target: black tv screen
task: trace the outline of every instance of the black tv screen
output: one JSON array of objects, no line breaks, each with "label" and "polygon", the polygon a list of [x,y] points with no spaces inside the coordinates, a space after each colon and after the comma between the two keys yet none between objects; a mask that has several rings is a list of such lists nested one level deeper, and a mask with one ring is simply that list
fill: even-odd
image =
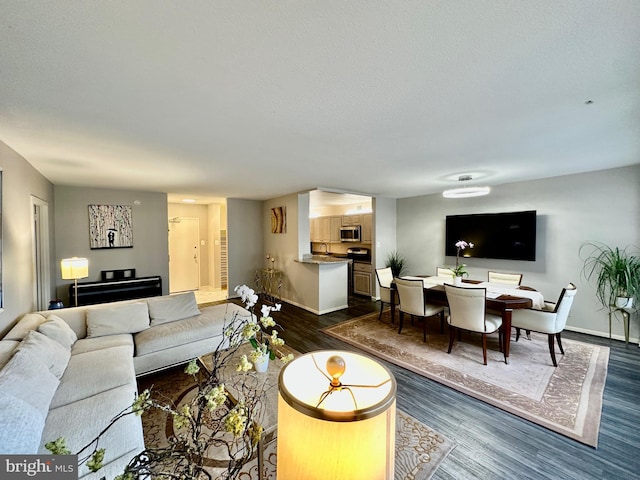
[{"label": "black tv screen", "polygon": [[461,251],[460,255],[467,257],[535,261],[536,247],[536,211],[523,211],[519,212],[457,215],[446,216],[446,237],[445,256],[456,256],[457,250],[455,244],[460,240],[475,244],[473,248]]}]

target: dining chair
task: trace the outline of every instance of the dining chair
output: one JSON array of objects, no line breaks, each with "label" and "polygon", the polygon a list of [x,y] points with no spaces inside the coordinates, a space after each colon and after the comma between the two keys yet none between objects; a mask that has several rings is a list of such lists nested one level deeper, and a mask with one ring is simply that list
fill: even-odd
[{"label": "dining chair", "polygon": [[512,311],[512,327],[516,327],[516,343],[520,336],[520,330],[524,328],[527,332],[534,331],[548,335],[548,341],[549,349],[553,365],[557,368],[557,362],[555,352],[555,341],[557,341],[560,351],[564,356],[564,351],[561,340],[561,334],[565,327],[577,288],[572,282],[562,290],[557,302],[545,302],[544,309],[520,309]]},{"label": "dining chair", "polygon": [[404,321],[404,314],[410,314],[413,321],[413,317],[420,317],[423,322],[423,341],[426,342],[426,319],[433,316],[440,315],[441,333],[444,331],[444,307],[439,305],[434,305],[426,302],[424,294],[424,285],[422,280],[396,278],[394,281],[397,289],[399,300],[399,326],[398,333],[400,334],[402,330]]},{"label": "dining chair", "polygon": [[447,320],[449,324],[450,336],[448,353],[451,353],[455,338],[455,333],[463,330],[474,332],[481,333],[484,365],[487,365],[486,339],[486,335],[499,331],[499,340],[500,350],[506,355],[503,346],[503,338],[501,329],[502,323],[502,318],[498,315],[486,313],[486,288],[473,288],[461,287],[445,284],[444,286],[449,306],[449,315]]},{"label": "dining chair", "polygon": [[[379,321],[382,315],[385,303],[391,305],[392,301],[396,305],[398,304],[397,293],[390,288],[394,278],[390,267],[375,269],[375,271],[380,291],[380,312],[378,318]],[[394,324],[394,317],[391,318],[391,323]]]},{"label": "dining chair", "polygon": [[497,283],[517,286],[521,285],[523,274],[510,273],[506,273],[490,271],[488,273],[488,281],[492,283]]},{"label": "dining chair", "polygon": [[436,276],[441,277],[447,277],[451,279],[455,276],[453,272],[450,268],[442,267],[437,267],[436,270]]}]

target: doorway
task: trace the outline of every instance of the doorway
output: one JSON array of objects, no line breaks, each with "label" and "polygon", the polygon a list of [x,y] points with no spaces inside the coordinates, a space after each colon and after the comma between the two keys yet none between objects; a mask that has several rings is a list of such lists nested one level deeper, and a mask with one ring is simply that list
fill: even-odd
[{"label": "doorway", "polygon": [[169,219],[169,273],[170,293],[199,290],[200,282],[199,219],[195,218],[179,217],[173,217]]},{"label": "doorway", "polygon": [[42,310],[46,310],[51,299],[49,240],[48,202],[31,195],[32,225],[32,272],[34,289],[33,290],[33,309],[37,311]]}]

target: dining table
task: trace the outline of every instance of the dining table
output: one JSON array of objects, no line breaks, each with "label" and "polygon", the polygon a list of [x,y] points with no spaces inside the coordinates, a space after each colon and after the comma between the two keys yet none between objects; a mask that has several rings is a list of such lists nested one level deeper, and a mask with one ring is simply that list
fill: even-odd
[{"label": "dining table", "polygon": [[[544,302],[541,294],[531,287],[523,286],[510,286],[494,284],[477,280],[464,279],[462,285],[470,288],[477,287],[487,288],[486,303],[486,311],[501,316],[502,322],[501,329],[504,341],[504,352],[505,364],[509,363],[511,329],[512,323],[512,312],[517,309],[536,308],[541,308],[540,304]],[[438,305],[448,306],[447,295],[444,287],[444,283],[454,284],[451,280],[427,275],[418,275],[416,276],[403,276],[404,279],[419,279],[423,281],[425,301]],[[391,301],[391,318],[395,320],[395,304]],[[395,290],[395,284],[391,283],[391,288]]]}]

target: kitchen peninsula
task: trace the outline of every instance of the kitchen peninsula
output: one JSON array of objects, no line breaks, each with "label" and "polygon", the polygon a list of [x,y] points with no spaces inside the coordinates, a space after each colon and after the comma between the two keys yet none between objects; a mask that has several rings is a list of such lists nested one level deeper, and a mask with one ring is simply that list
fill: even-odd
[{"label": "kitchen peninsula", "polygon": [[352,260],[345,258],[335,257],[328,255],[318,255],[304,254],[301,260],[295,260],[302,267],[297,271],[301,277],[301,285],[304,285],[307,295],[306,307],[315,313],[319,315],[343,309],[348,307],[348,265]]}]

